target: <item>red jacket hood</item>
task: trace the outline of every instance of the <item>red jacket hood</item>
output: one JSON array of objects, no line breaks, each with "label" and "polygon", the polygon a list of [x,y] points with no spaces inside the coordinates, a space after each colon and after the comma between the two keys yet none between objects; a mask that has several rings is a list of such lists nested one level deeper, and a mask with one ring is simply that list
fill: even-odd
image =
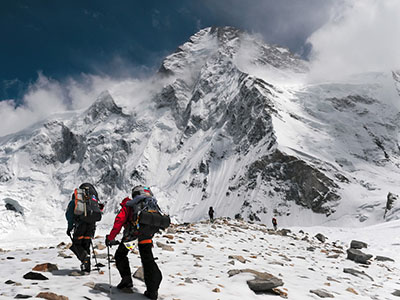
[{"label": "red jacket hood", "polygon": [[125,206],[127,202],[131,200],[129,197],[125,197],[127,198],[124,198],[122,202],[120,204],[123,208]]}]

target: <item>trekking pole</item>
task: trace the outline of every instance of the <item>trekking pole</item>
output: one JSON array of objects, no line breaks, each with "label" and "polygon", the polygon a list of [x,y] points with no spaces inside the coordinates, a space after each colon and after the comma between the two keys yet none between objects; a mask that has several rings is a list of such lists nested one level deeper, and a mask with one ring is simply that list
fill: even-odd
[{"label": "trekking pole", "polygon": [[108,271],[109,275],[109,280],[110,296],[112,293],[111,277],[110,259],[110,257],[109,248],[110,248],[107,244],[107,253],[108,267],[109,273]]},{"label": "trekking pole", "polygon": [[97,259],[94,248],[93,243],[91,238],[90,240],[93,252],[93,254],[95,261],[96,265],[95,265],[99,273],[100,273],[100,268],[98,264]]},{"label": "trekking pole", "polygon": [[110,241],[110,243],[111,244],[107,245],[107,255],[109,275],[109,280],[110,292],[110,296],[112,293],[111,276],[110,259],[110,254],[109,250],[111,246],[116,245],[120,244],[119,243],[118,241]]}]

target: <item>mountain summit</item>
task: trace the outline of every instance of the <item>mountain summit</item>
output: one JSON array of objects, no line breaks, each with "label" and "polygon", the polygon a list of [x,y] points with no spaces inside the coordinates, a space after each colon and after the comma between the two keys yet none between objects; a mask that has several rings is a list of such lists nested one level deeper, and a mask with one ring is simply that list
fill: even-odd
[{"label": "mountain summit", "polygon": [[[282,224],[320,224],[330,222],[374,223],[382,219],[386,197],[389,191],[395,192],[399,182],[399,111],[383,100],[385,85],[378,81],[365,80],[354,83],[330,83],[307,85],[304,80],[309,68],[307,63],[281,47],[266,44],[257,37],[231,27],[209,27],[198,32],[163,61],[158,73],[151,79],[151,91],[142,99],[128,89],[102,93],[87,110],[57,115],[21,132],[0,139],[0,189],[4,205],[0,206],[1,227],[3,235],[26,226],[41,228],[42,235],[65,227],[63,213],[73,189],[82,182],[92,182],[98,189],[101,198],[107,201],[106,212],[115,212],[121,197],[129,195],[131,186],[144,183],[152,186],[162,207],[177,221],[196,221],[205,218],[209,207],[213,206],[218,216],[242,218],[266,223],[275,215]],[[383,78],[392,80],[397,80],[395,73]]]}]

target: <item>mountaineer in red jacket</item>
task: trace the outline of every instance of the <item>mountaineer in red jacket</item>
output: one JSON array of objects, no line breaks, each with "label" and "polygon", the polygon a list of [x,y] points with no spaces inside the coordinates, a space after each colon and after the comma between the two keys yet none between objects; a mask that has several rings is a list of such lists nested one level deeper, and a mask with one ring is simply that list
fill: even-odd
[{"label": "mountaineer in red jacket", "polygon": [[106,245],[110,246],[115,238],[124,226],[123,238],[114,256],[117,268],[122,278],[121,282],[117,286],[118,289],[130,288],[133,286],[130,266],[129,261],[127,256],[129,252],[127,244],[133,240],[138,239],[138,246],[143,268],[145,285],[147,289],[143,294],[150,299],[157,299],[159,286],[162,279],[162,274],[155,262],[152,251],[153,244],[152,239],[154,233],[145,232],[138,230],[139,226],[133,222],[137,218],[139,202],[146,198],[150,198],[155,200],[150,189],[142,186],[138,186],[132,189],[132,200],[127,197],[120,203],[122,207],[115,219],[113,227],[109,235],[106,236]]}]

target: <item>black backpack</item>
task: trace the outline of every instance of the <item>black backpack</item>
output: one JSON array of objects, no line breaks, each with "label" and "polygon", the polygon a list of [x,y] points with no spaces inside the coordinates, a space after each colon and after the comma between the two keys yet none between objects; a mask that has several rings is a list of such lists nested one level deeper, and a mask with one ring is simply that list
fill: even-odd
[{"label": "black backpack", "polygon": [[129,221],[128,229],[125,235],[125,240],[134,240],[138,235],[149,236],[153,236],[157,231],[164,230],[170,226],[170,216],[163,214],[154,197],[150,189],[146,187],[139,186],[133,189],[133,199],[127,202],[126,206],[132,209],[131,219]]},{"label": "black backpack", "polygon": [[74,211],[74,215],[78,217],[79,220],[88,223],[94,223],[100,221],[102,217],[102,209],[103,205],[99,201],[97,192],[92,185],[88,183],[84,183],[78,188],[74,190],[73,198],[75,202]]}]

